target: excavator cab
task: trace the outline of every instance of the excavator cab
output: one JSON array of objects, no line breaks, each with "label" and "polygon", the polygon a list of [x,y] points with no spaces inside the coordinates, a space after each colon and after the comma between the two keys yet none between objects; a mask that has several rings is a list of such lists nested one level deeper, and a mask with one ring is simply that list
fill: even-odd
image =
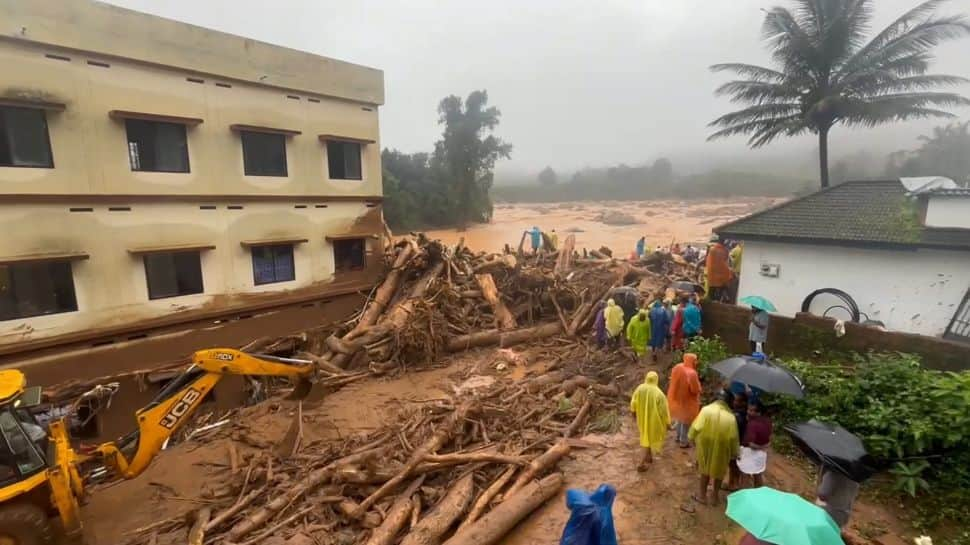
[{"label": "excavator cab", "polygon": [[80,530],[76,497],[83,492],[81,482],[74,466],[73,452],[67,443],[67,435],[62,423],[52,423],[50,431],[40,425],[29,409],[40,403],[40,387],[26,388],[24,374],[17,370],[0,370],[0,545],[38,545],[51,542],[54,538],[48,516],[54,511],[59,512],[69,534]]}]

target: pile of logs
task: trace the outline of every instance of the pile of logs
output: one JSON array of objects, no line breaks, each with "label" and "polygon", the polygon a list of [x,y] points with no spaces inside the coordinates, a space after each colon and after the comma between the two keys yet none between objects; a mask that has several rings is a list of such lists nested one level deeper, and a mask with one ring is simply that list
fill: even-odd
[{"label": "pile of logs", "polygon": [[[230,443],[227,468],[214,476],[222,482],[207,483],[203,507],[176,518],[162,520],[128,534],[126,544],[190,543],[328,545],[363,543],[367,545],[486,545],[497,542],[514,526],[561,490],[565,479],[556,466],[583,442],[571,438],[582,436],[598,414],[618,411],[619,388],[611,382],[617,371],[600,358],[594,375],[578,375],[586,364],[567,364],[518,383],[496,382],[470,387],[450,399],[428,402],[392,416],[383,428],[341,441],[284,449],[257,449],[237,440]],[[560,349],[562,359],[575,360],[582,345],[575,343]],[[301,406],[294,405],[296,418],[304,418]]]},{"label": "pile of logs", "polygon": [[546,252],[539,255],[475,253],[460,243],[453,249],[419,236],[402,240],[388,251],[389,272],[357,319],[326,339],[326,350],[314,359],[331,369],[359,368],[376,365],[381,368],[391,364],[411,365],[434,361],[440,354],[491,345],[507,346],[559,335],[576,336],[587,330],[593,321],[598,304],[605,299],[611,288],[625,285],[638,287],[645,298],[660,293],[675,280],[695,280],[697,270],[665,254],[656,253],[636,263],[612,259],[597,251],[601,258],[582,257],[576,250],[572,234],[564,241],[561,252]]}]

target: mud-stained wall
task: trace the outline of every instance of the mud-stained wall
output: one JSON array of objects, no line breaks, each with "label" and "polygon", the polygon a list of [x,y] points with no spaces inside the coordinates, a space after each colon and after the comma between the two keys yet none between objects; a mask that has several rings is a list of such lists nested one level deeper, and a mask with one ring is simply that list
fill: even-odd
[{"label": "mud-stained wall", "polygon": [[[44,109],[54,168],[0,167],[0,263],[70,256],[78,311],[0,322],[0,354],[193,320],[219,319],[219,313],[294,304],[333,294],[368,289],[381,268],[381,171],[377,106],[383,102],[383,77],[380,71],[84,0],[50,1],[0,0],[0,104]],[[200,120],[186,124],[189,173],[132,171],[124,115],[110,112],[126,112]],[[149,301],[143,256],[145,248],[200,246],[204,293]],[[245,176],[241,139],[233,124],[286,130],[286,177]],[[249,242],[294,240],[295,280],[255,286]],[[361,180],[330,179],[326,139],[347,139],[361,144]],[[362,270],[336,273],[332,240],[352,235],[367,239],[367,266]]]},{"label": "mud-stained wall", "polygon": [[[0,322],[0,346],[81,331],[105,331],[157,318],[183,315],[188,318],[202,310],[237,309],[260,302],[321,294],[350,287],[366,288],[375,280],[381,266],[380,207],[361,202],[249,202],[242,204],[215,202],[156,203],[140,201],[108,205],[80,200],[73,203],[24,206],[0,206],[0,230],[8,234],[0,240],[0,256],[84,253],[90,257],[72,262],[72,267],[78,311]],[[180,245],[213,247],[200,252],[204,293],[149,300],[143,256],[130,250]],[[261,285],[254,284],[251,251],[243,241],[288,240],[307,240],[293,244],[295,280]],[[363,270],[336,274],[331,237],[358,234],[366,240],[368,266]],[[70,208],[92,208],[91,212],[70,212]]]}]

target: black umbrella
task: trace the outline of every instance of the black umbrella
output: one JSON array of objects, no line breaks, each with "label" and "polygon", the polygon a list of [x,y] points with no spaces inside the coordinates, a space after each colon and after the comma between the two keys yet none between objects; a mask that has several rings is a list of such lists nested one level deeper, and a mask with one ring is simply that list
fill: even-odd
[{"label": "black umbrella", "polygon": [[809,421],[786,426],[785,430],[791,435],[795,444],[802,452],[816,463],[837,470],[854,481],[861,482],[867,479],[875,473],[875,462],[867,452],[860,438],[840,426],[823,423],[813,419]]},{"label": "black umbrella", "polygon": [[749,356],[735,356],[714,364],[712,368],[731,381],[740,382],[767,392],[791,395],[800,399],[804,397],[804,386],[801,380],[790,371],[767,360],[763,360]]}]

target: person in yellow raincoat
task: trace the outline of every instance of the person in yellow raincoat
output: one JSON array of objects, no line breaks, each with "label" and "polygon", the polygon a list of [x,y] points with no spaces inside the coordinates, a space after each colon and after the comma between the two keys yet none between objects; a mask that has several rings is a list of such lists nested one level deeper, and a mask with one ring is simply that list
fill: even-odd
[{"label": "person in yellow raincoat", "polygon": [[642,458],[637,467],[637,471],[642,471],[653,462],[653,454],[660,452],[670,424],[670,420],[666,396],[658,386],[659,376],[655,371],[649,371],[646,376],[643,384],[638,386],[631,397],[630,408],[636,417],[640,445],[643,451]]},{"label": "person in yellow raincoat", "polygon": [[605,321],[605,325],[607,333],[607,346],[616,347],[623,332],[624,320],[623,308],[616,304],[615,300],[611,298],[607,302],[607,307],[603,310]]},{"label": "person in yellow raincoat", "polygon": [[629,344],[638,357],[642,357],[647,351],[647,346],[651,339],[651,322],[646,310],[640,309],[637,315],[631,319],[626,328],[626,337]]},{"label": "person in yellow raincoat", "polygon": [[688,438],[695,443],[698,469],[700,474],[698,491],[693,497],[698,503],[707,504],[707,485],[713,480],[713,503],[717,506],[722,481],[728,472],[729,462],[737,458],[740,449],[737,420],[728,403],[730,393],[725,391],[721,393],[718,399],[702,408],[688,432]]}]

